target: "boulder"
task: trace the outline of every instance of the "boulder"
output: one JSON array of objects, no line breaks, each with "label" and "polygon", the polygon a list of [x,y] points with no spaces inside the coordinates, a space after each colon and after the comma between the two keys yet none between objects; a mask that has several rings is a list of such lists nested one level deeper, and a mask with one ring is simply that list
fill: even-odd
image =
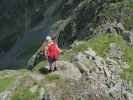
[{"label": "boulder", "polygon": [[115,43],[111,43],[109,46],[109,53],[106,55],[110,58],[119,59],[122,59],[123,55],[123,53],[120,47]]},{"label": "boulder", "polygon": [[117,83],[117,84],[114,85],[116,86],[111,87],[109,91],[107,92],[110,96],[116,100],[132,100],[127,98],[133,97],[130,95],[129,97],[130,92],[127,91],[127,83],[125,81],[121,80],[120,79]]},{"label": "boulder", "polygon": [[130,46],[133,47],[133,32],[131,31],[124,31],[123,34],[124,39],[128,41]]},{"label": "boulder", "polygon": [[96,56],[96,52],[93,50],[91,49],[93,48],[88,48],[85,52],[84,50],[84,54],[89,58],[92,59]]},{"label": "boulder", "polygon": [[[40,99],[43,100],[48,100],[48,97],[46,96],[45,89],[44,88],[40,88],[39,95],[40,93]],[[50,100],[50,99],[49,98],[49,100]]]},{"label": "boulder", "polygon": [[125,32],[125,29],[122,23],[118,22],[120,23],[117,23],[114,27],[119,35],[119,32],[121,34],[124,30]]},{"label": "boulder", "polygon": [[127,100],[133,100],[133,94],[128,92],[124,93],[127,95]]},{"label": "boulder", "polygon": [[109,22],[105,24],[103,24],[101,28],[102,28],[102,31],[100,32],[111,33],[115,35],[117,34],[117,32],[115,28],[114,29],[115,24],[113,23],[109,23]]},{"label": "boulder", "polygon": [[81,78],[81,74],[78,68],[73,64],[69,62],[63,61],[58,61],[57,64],[57,71],[56,71],[50,74],[54,75],[58,75],[66,79],[80,80],[79,79]]},{"label": "boulder", "polygon": [[86,75],[87,75],[92,72],[94,71],[95,73],[97,69],[97,67],[95,63],[94,59],[96,55],[95,51],[93,51],[93,50],[89,48],[89,50],[88,48],[85,52],[84,50],[84,53],[79,53],[73,57],[72,64],[73,62],[75,66],[79,69],[81,73],[86,73]]},{"label": "boulder", "polygon": [[90,71],[91,70],[87,68],[83,63],[79,62],[76,62],[74,63],[76,67],[80,70],[81,73],[86,73],[87,75]]},{"label": "boulder", "polygon": [[72,62],[84,62],[85,59],[86,61],[86,55],[82,53],[78,53],[78,54],[73,56],[72,58]]},{"label": "boulder", "polygon": [[124,69],[128,69],[130,67],[127,62],[119,60],[118,62],[121,68]]},{"label": "boulder", "polygon": [[10,99],[11,93],[11,91],[6,91],[0,94],[0,100],[12,100]]},{"label": "boulder", "polygon": [[36,85],[32,87],[31,86],[30,90],[32,93],[36,93],[38,88],[38,85]]},{"label": "boulder", "polygon": [[99,70],[102,70],[104,66],[105,68],[106,64],[103,58],[99,56],[95,56],[95,57],[94,61],[97,67],[101,69]]}]

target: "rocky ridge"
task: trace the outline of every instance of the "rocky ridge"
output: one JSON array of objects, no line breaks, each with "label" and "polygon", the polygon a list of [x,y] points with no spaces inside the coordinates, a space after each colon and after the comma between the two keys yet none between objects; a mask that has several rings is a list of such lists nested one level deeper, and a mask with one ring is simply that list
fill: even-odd
[{"label": "rocky ridge", "polygon": [[[109,57],[105,58],[98,56],[96,52],[90,48],[89,48],[83,52],[80,52],[72,57],[71,62],[65,61],[58,61],[57,64],[58,66],[57,71],[50,73],[47,75],[43,75],[38,73],[34,73],[28,72],[24,75],[20,74],[18,71],[19,74],[17,75],[18,77],[12,86],[8,89],[1,93],[0,94],[0,99],[3,100],[14,100],[10,98],[15,94],[15,93],[20,86],[23,88],[28,88],[30,92],[34,93],[37,95],[33,98],[31,99],[34,100],[89,100],[132,100],[133,98],[133,92],[131,88],[126,81],[121,78],[121,74],[123,70],[129,68],[128,64],[123,59],[123,53],[117,44],[113,43],[110,44],[110,48],[108,51],[108,56]],[[18,76],[20,75],[21,77]]]}]

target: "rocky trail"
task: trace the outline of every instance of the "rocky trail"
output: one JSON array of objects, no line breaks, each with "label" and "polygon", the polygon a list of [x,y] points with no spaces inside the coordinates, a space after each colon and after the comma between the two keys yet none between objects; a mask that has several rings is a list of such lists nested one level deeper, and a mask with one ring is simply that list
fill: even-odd
[{"label": "rocky trail", "polygon": [[[29,100],[133,100],[133,92],[131,88],[126,81],[121,78],[121,74],[123,70],[129,68],[128,64],[122,60],[122,58],[123,54],[121,50],[115,43],[111,43],[110,45],[110,49],[108,51],[108,57],[106,58],[101,57],[97,55],[95,51],[90,48],[89,48],[83,52],[79,52],[78,54],[73,56],[70,62],[66,61],[58,61],[57,64],[57,71],[50,73],[46,73],[44,72],[43,74],[35,72],[23,71],[25,72],[13,71],[3,71],[4,76],[5,77],[16,77],[15,80],[11,86],[3,92],[0,93],[0,100],[17,100],[15,99],[11,99],[19,89],[20,88],[28,88],[31,93],[35,93],[36,94],[36,98],[33,97],[35,96],[29,98]],[[43,69],[45,70],[48,68],[46,67]]]}]

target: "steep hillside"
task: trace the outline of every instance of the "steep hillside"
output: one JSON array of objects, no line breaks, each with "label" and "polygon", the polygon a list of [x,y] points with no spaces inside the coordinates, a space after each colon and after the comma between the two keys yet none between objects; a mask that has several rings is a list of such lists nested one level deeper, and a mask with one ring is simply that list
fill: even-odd
[{"label": "steep hillside", "polygon": [[[0,100],[133,100],[133,0],[0,0]],[[51,35],[52,32],[56,32],[57,37],[57,42],[62,50],[62,54],[57,62],[57,69],[53,72],[49,72],[49,67],[46,60],[40,56],[40,52],[46,42],[44,42],[46,35]],[[28,66],[32,67],[32,70],[25,69],[30,67]]]},{"label": "steep hillside", "polygon": [[[58,0],[54,1],[50,0],[26,0],[20,1],[16,0],[10,1],[1,0],[0,3],[0,13],[1,11],[0,18],[0,54],[0,65],[4,68],[6,66],[11,68],[15,66],[15,68],[19,66],[22,66],[18,68],[20,68],[26,65],[26,64],[28,60],[36,51],[41,45],[43,43],[46,34],[52,32],[52,31],[57,32],[58,36],[58,41],[59,45],[66,48],[67,47],[75,40],[78,39],[90,38],[97,34],[106,33],[104,32],[118,33],[123,35],[124,34],[126,29],[131,31],[133,27],[132,24],[133,1],[131,0]],[[121,30],[121,28],[118,23],[125,27],[123,32],[119,32],[119,26]],[[128,41],[129,39],[126,38]],[[125,34],[124,35],[125,38]]]},{"label": "steep hillside", "polygon": [[[20,26],[16,25],[16,26],[12,23],[13,28],[11,28],[12,30],[3,24],[1,25],[4,27],[10,31],[11,32],[9,32],[5,30],[1,27],[2,30],[0,31],[4,30],[6,32],[2,32],[0,40],[1,40],[1,53],[2,51],[1,58],[2,58],[0,62],[1,62],[1,65],[6,66],[4,65],[12,67],[15,66],[21,66],[26,65],[26,63],[30,56],[39,48],[42,43],[44,39],[46,34],[45,33],[49,32],[49,27],[50,29],[51,24],[55,22],[57,16],[53,16],[53,13],[57,10],[59,5],[64,1],[60,0],[56,1],[58,2],[45,1],[39,2],[35,0],[36,1],[31,2],[30,0],[28,1],[19,2],[19,1],[15,0],[17,1],[11,1],[17,5],[19,8],[22,4],[22,10],[23,8],[24,12],[20,11],[19,9],[15,8],[12,4],[13,8],[9,10],[7,6],[7,10],[11,11],[14,10],[15,13],[20,12],[22,13],[18,14],[18,17],[14,19],[11,20],[13,20],[19,24],[23,26],[24,27],[20,27],[21,29],[21,31],[18,27]],[[16,38],[13,31],[13,29],[18,30],[14,33],[16,34]],[[5,14],[5,16],[9,17],[12,15]],[[4,21],[3,23],[8,23],[8,21]],[[4,17],[1,17],[1,19],[2,21]],[[21,18],[22,16],[24,19],[23,21]],[[9,13],[7,12],[6,11],[2,13]],[[27,5],[24,4],[27,3]],[[3,4],[2,6],[4,6]],[[26,17],[25,15],[26,13]],[[20,5],[19,4],[20,2]],[[7,41],[8,40],[10,41]]]},{"label": "steep hillside", "polygon": [[72,45],[72,49],[68,50],[61,56],[60,61],[57,62],[57,70],[53,72],[49,73],[47,64],[43,61],[36,65],[32,72],[27,70],[8,70],[0,71],[0,100],[133,100],[133,92],[132,88],[133,84],[132,76],[132,72],[127,72],[131,75],[130,77],[123,71],[127,71],[132,68],[130,60],[133,59],[133,55],[130,59],[130,56],[132,53],[133,49],[128,47],[126,41],[122,39],[122,37],[118,35],[116,36],[109,34],[104,34],[97,37],[90,39],[92,40],[80,41],[75,41]]}]

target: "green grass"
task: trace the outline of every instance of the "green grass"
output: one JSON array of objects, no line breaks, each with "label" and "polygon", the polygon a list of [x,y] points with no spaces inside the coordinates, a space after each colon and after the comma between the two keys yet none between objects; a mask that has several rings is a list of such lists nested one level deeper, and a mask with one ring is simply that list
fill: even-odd
[{"label": "green grass", "polygon": [[59,59],[59,60],[63,60],[70,61],[71,60],[71,56],[75,53],[71,50],[61,50],[63,51],[63,55],[62,53]]},{"label": "green grass", "polygon": [[39,72],[39,70],[45,67],[45,66],[49,63],[45,60],[40,62],[34,67],[33,71],[38,72]]},{"label": "green grass", "polygon": [[77,52],[82,52],[88,48],[89,47],[96,51],[97,54],[103,57],[106,57],[107,52],[109,48],[110,43],[115,43],[122,48],[122,49],[125,54],[125,59],[130,63],[128,64],[132,65],[133,57],[132,58],[133,52],[132,54],[133,49],[127,46],[127,44],[125,40],[123,40],[122,36],[118,35],[113,35],[106,33],[105,34],[99,35],[98,36],[91,39],[87,41],[83,41],[81,45],[80,43],[79,45],[72,48],[72,50],[66,51],[65,50],[63,56],[62,54],[62,59],[70,59],[72,55],[79,53]]},{"label": "green grass", "polygon": [[21,88],[16,91],[15,92],[11,98],[11,100],[34,100],[32,99],[36,100],[34,99],[37,98],[38,93],[33,93],[27,88],[23,88],[19,87]]},{"label": "green grass", "polygon": [[45,79],[49,81],[53,81],[63,79],[58,75],[47,75],[46,74]]},{"label": "green grass", "polygon": [[89,40],[85,42],[84,43],[84,44],[79,45],[73,48],[73,51],[76,53],[81,52],[88,48],[89,47],[96,51],[98,55],[103,56],[101,57],[105,57],[108,49],[109,48],[109,44],[112,43],[117,43],[119,45],[126,45],[125,40],[124,42],[121,36],[118,36],[112,35],[105,33],[107,34],[103,34]]},{"label": "green grass", "polygon": [[125,61],[126,59],[130,67],[129,69],[124,70],[124,74],[123,72],[122,77],[123,78],[127,80],[129,81],[127,82],[131,81],[133,86],[133,48],[125,48]]},{"label": "green grass", "polygon": [[13,82],[14,80],[11,78],[7,78],[3,79],[0,79],[0,92],[2,92],[8,88]]}]

